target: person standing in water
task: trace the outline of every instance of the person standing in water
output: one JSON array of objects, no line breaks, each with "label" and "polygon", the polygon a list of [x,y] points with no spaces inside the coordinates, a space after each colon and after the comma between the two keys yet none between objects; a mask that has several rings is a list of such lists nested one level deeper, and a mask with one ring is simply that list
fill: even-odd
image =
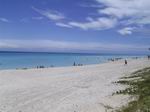
[{"label": "person standing in water", "polygon": [[128,60],[125,60],[125,64],[126,66],[128,62],[126,61]]}]

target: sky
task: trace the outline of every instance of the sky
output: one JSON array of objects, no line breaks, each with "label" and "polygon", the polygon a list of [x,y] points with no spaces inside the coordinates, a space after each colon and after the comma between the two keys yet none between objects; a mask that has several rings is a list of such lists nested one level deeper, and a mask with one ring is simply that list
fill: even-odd
[{"label": "sky", "polygon": [[0,0],[0,50],[5,51],[31,51],[54,52],[77,52],[100,53],[138,53],[140,54],[149,53],[148,49],[150,46],[150,0],[86,0]]}]

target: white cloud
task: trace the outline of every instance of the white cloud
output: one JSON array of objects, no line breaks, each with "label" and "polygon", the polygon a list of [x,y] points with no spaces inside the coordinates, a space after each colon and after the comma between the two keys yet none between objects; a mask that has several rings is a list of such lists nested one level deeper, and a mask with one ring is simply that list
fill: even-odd
[{"label": "white cloud", "polygon": [[8,23],[10,21],[8,19],[4,18],[0,18],[0,21]]},{"label": "white cloud", "polygon": [[67,24],[58,22],[57,24],[56,22],[56,25],[61,27],[72,28],[72,26]]},{"label": "white cloud", "polygon": [[[118,21],[114,18],[111,18],[101,17],[94,19],[90,17],[86,17],[86,22],[82,22],[72,21],[64,23],[62,22],[56,22],[55,24],[60,27],[72,28],[75,27],[85,30],[91,30],[89,29],[96,30],[102,30],[111,28],[115,26],[117,22]],[[46,11],[37,9],[37,8],[32,7],[35,11],[43,15],[51,20],[59,21],[60,20],[64,20],[66,18],[62,13],[55,11],[48,10]]]},{"label": "white cloud", "polygon": [[60,20],[65,19],[65,16],[61,13],[57,11],[51,10],[42,10],[32,7],[35,11],[46,17],[51,20],[57,21]]},{"label": "white cloud", "polygon": [[86,20],[88,21],[92,21],[90,22],[94,21],[94,19],[90,17],[87,17]]},{"label": "white cloud", "polygon": [[[109,17],[113,17],[117,19],[118,20],[118,24],[124,25],[122,26],[125,27],[130,27],[130,25],[135,25],[137,26],[146,25],[150,24],[150,0],[137,0],[139,1],[135,0],[95,0],[100,4],[102,4],[106,7],[102,8],[99,8],[98,11],[100,14],[104,14],[108,16]],[[130,28],[125,28],[121,30],[118,32],[124,35],[125,34],[132,34],[133,30],[132,29],[132,32]]]},{"label": "white cloud", "polygon": [[81,23],[83,22],[76,22],[72,21],[74,22],[69,22],[68,24],[74,27],[77,27],[82,29],[85,30],[91,29],[96,30],[100,30],[107,29],[111,28],[115,26],[117,22],[117,20],[112,18],[99,18],[95,20],[94,20],[91,18],[86,18],[90,21],[86,22]]},{"label": "white cloud", "polygon": [[139,1],[135,0],[96,0],[100,3],[104,4],[107,7],[103,9],[99,9],[99,13],[102,13],[107,15],[116,17],[120,19],[121,18],[129,17],[129,19],[134,19],[135,21],[135,23],[143,24],[148,23],[150,23],[150,20],[148,19],[144,19],[146,18],[150,18],[150,0],[137,0]]},{"label": "white cloud", "polygon": [[134,27],[126,27],[120,30],[118,30],[119,33],[123,35],[131,35],[135,29]]}]

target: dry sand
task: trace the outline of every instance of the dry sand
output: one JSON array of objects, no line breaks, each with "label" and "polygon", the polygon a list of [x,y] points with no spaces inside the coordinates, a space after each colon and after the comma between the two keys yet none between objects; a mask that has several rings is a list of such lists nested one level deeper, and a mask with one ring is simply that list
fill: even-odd
[{"label": "dry sand", "polygon": [[123,86],[114,84],[111,82],[117,81],[121,77],[142,68],[150,66],[150,61],[144,59],[132,60],[130,59],[127,66],[124,66],[124,62],[122,61],[111,62],[97,65],[91,65],[79,67],[70,67],[48,68],[43,69],[13,70],[1,70],[0,73],[0,112],[106,112],[106,107],[118,108],[126,103],[129,97],[125,96],[116,95],[112,96],[113,93],[118,90],[124,88]]}]

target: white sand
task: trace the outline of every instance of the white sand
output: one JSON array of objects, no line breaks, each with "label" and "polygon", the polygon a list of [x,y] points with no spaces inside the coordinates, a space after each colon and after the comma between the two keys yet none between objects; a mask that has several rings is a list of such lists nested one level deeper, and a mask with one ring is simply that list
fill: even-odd
[{"label": "white sand", "polygon": [[106,110],[105,106],[110,106],[116,108],[122,105],[127,101],[128,97],[116,95],[112,97],[112,93],[124,87],[111,83],[117,80],[121,77],[142,68],[150,66],[150,61],[143,59],[136,60],[130,60],[128,66],[124,66],[124,61],[113,62],[102,64],[96,65],[92,65],[80,67],[66,67],[54,68],[44,69],[36,70],[38,69],[20,70],[4,70],[0,71],[0,112],[105,112]]}]

